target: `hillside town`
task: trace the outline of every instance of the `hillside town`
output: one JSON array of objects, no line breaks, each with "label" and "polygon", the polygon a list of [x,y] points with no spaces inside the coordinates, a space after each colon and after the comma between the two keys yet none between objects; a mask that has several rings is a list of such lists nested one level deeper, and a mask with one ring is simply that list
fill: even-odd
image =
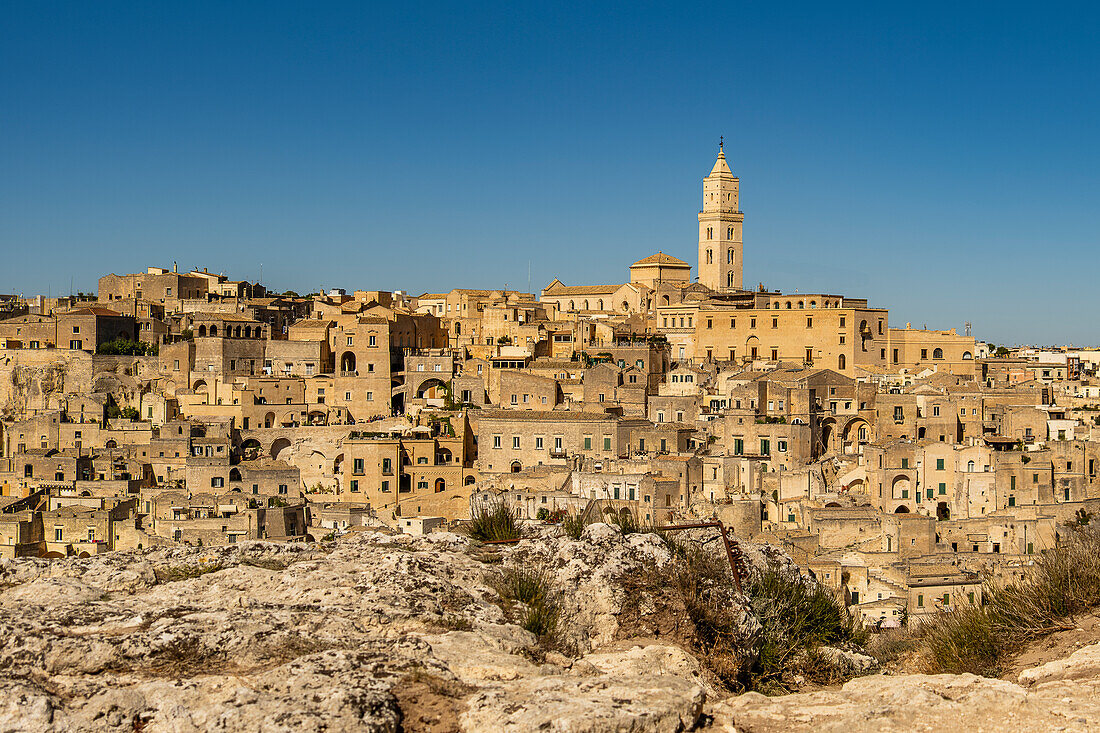
[{"label": "hillside town", "polygon": [[888,304],[840,293],[781,292],[745,282],[739,184],[721,149],[702,186],[697,263],[651,252],[595,284],[552,281],[538,293],[460,288],[440,293],[336,289],[302,295],[174,263],[99,277],[97,293],[53,297],[0,295],[0,553],[6,558],[88,557],[115,550],[228,545],[254,539],[293,543],[373,530],[421,536],[461,525],[478,506],[501,501],[533,527],[577,516],[589,523],[629,520],[648,527],[717,520],[744,541],[780,546],[801,568],[840,593],[853,613],[873,628],[895,627],[980,601],[985,579],[1014,579],[1073,526],[1086,524],[1100,513],[1100,349],[1005,347],[983,342],[966,327],[935,330],[890,322]]}]

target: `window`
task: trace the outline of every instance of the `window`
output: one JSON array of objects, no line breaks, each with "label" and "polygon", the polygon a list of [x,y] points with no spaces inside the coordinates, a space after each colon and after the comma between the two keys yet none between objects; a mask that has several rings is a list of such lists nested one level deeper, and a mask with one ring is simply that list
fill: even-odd
[{"label": "window", "polygon": [[493,449],[500,449],[502,446],[502,436],[498,435],[493,435]]},{"label": "window", "polygon": [[535,439],[535,448],[539,450],[543,449],[544,441],[543,436],[537,436]]},{"label": "window", "polygon": [[604,447],[604,451],[611,451],[611,437],[605,436],[603,441]]},{"label": "window", "polygon": [[944,470],[945,462],[944,458],[937,458],[936,461],[936,470]]},{"label": "window", "polygon": [[221,477],[213,477],[211,480],[211,486],[214,488],[220,488],[224,486],[224,479]]},{"label": "window", "polygon": [[359,480],[350,480],[350,491],[355,493],[359,492]]},{"label": "window", "polygon": [[946,484],[942,482],[938,484],[938,492],[941,496],[946,494]]},{"label": "window", "polygon": [[520,449],[520,436],[513,436],[512,447],[514,451]]},{"label": "window", "polygon": [[364,459],[360,458],[354,458],[353,461],[353,474],[360,475],[364,475]]},{"label": "window", "polygon": [[585,436],[583,440],[583,444],[584,450],[591,450],[592,446],[592,440],[591,436]]}]

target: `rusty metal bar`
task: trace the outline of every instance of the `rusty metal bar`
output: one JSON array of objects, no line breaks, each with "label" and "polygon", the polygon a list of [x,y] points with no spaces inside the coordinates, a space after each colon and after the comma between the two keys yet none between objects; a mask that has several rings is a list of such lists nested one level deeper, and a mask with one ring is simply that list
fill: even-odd
[{"label": "rusty metal bar", "polygon": [[736,542],[730,540],[727,531],[722,522],[717,521],[677,525],[668,525],[656,527],[658,531],[672,531],[707,528],[717,528],[721,535],[734,582],[737,591],[742,593],[742,574],[735,557],[741,555],[739,546],[735,551]]}]

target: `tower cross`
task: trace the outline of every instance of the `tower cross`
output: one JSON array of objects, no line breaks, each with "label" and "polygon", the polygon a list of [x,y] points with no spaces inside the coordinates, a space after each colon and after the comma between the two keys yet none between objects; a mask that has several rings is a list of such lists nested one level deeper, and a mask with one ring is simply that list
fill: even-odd
[{"label": "tower cross", "polygon": [[724,142],[724,136],[720,136],[720,152],[724,151],[723,150]]}]

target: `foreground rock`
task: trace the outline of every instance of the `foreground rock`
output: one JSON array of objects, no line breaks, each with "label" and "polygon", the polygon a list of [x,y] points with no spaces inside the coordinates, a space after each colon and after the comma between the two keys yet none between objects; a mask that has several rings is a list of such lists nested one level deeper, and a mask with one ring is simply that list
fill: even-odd
[{"label": "foreground rock", "polygon": [[545,652],[534,636],[508,620],[485,577],[506,560],[536,551],[555,557],[555,581],[569,600],[571,646],[583,653],[620,634],[621,582],[652,563],[667,561],[667,553],[655,537],[624,536],[600,524],[585,540],[539,538],[488,554],[455,534],[416,538],[370,533],[347,538],[329,547],[253,542],[230,547],[157,550],[50,562],[30,559],[0,562],[0,707],[1,730],[53,731],[448,730],[533,729],[587,731],[621,730],[633,720],[650,730],[690,730],[700,716],[705,696],[693,658],[676,648],[652,657],[681,660],[664,675],[640,675],[616,665],[585,663],[573,667],[573,656]]},{"label": "foreground rock", "polygon": [[819,692],[768,698],[753,692],[712,705],[709,729],[745,733],[817,731],[842,731],[846,733],[921,731],[932,733],[991,733],[1003,731],[1094,731],[1100,729],[1100,644],[1083,649],[1067,659],[1022,673],[1020,681],[1031,684],[1027,687],[1004,680],[983,678],[972,675],[914,675],[891,677],[878,675],[849,681],[840,691]]},{"label": "foreground rock", "polygon": [[[849,683],[840,691],[767,698],[753,694],[728,699],[690,643],[692,625],[682,605],[653,581],[652,571],[671,560],[666,546],[655,535],[624,535],[605,525],[592,525],[580,541],[554,536],[531,538],[511,547],[483,548],[451,533],[420,538],[364,533],[327,545],[248,543],[230,547],[167,549],[57,561],[25,559],[0,562],[0,730],[7,731],[490,731],[615,732],[619,731],[940,730],[1082,730],[1098,728],[1100,645],[1021,675],[1021,684],[963,676],[866,677]],[[502,566],[545,566],[561,596],[563,625],[556,648],[549,648],[507,616],[486,578]],[[834,653],[856,667],[865,663],[858,655],[836,649]],[[741,632],[748,638],[756,631],[748,614]]]}]

